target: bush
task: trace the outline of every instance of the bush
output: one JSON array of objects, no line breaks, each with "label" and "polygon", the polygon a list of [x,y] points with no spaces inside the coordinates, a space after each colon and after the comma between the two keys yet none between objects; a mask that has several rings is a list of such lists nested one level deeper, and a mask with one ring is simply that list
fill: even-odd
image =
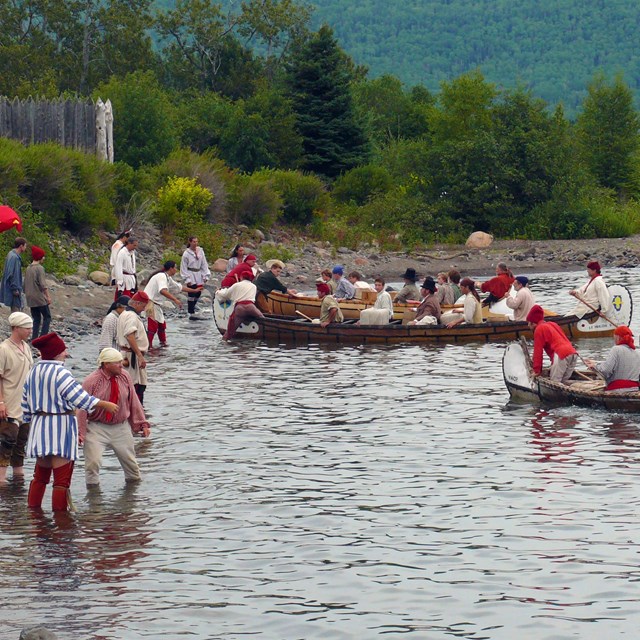
[{"label": "bush", "polygon": [[294,259],[296,255],[293,251],[283,245],[262,245],[260,248],[260,260],[262,264],[266,263],[268,260],[275,259],[281,260],[283,262],[288,262]]},{"label": "bush", "polygon": [[264,228],[271,228],[276,222],[283,204],[282,200],[273,187],[272,182],[246,175],[240,175],[235,178],[230,195],[229,204],[229,210],[234,224],[245,224],[249,226],[260,226]]},{"label": "bush", "polygon": [[324,214],[328,211],[330,204],[330,198],[321,179],[316,176],[291,170],[273,170],[266,169],[253,174],[254,179],[269,182],[282,200],[282,211],[279,217],[287,224],[305,225],[311,223],[315,214]]},{"label": "bush", "polygon": [[370,164],[355,168],[345,173],[335,180],[332,196],[339,202],[345,203],[352,202],[358,205],[363,205],[372,198],[387,193],[392,187],[393,182],[390,174],[385,168]]},{"label": "bush", "polygon": [[203,220],[214,194],[198,184],[195,178],[175,177],[169,178],[166,185],[158,190],[156,206],[156,217],[159,223],[163,226],[175,225],[181,215],[186,214],[191,218]]},{"label": "bush", "polygon": [[2,200],[6,200],[10,198],[16,199],[22,186],[26,183],[26,172],[24,164],[24,155],[25,147],[20,143],[4,138],[0,138],[0,196]]}]

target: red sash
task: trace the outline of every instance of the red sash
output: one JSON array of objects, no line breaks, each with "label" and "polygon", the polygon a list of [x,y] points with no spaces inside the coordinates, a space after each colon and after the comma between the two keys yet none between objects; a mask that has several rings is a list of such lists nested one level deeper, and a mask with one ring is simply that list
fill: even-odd
[{"label": "red sash", "polygon": [[622,389],[638,389],[639,385],[638,381],[619,379],[620,380],[615,380],[608,384],[605,390],[608,391]]}]

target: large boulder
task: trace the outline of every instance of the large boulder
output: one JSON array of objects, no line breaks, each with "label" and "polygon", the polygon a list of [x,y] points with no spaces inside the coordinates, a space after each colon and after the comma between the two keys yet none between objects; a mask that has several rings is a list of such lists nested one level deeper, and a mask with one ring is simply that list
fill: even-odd
[{"label": "large boulder", "polygon": [[228,261],[228,260],[223,258],[219,258],[214,262],[213,267],[213,271],[216,272],[221,273],[225,273]]},{"label": "large boulder", "polygon": [[93,271],[88,276],[89,280],[97,284],[106,286],[111,284],[111,278],[109,274],[105,272],[101,271]]},{"label": "large boulder", "polygon": [[19,640],[56,640],[57,636],[52,632],[42,626],[32,627],[23,629],[20,635]]},{"label": "large boulder", "polygon": [[493,240],[493,236],[484,232],[476,231],[471,234],[466,241],[465,246],[472,248],[484,248],[488,247],[492,244]]}]

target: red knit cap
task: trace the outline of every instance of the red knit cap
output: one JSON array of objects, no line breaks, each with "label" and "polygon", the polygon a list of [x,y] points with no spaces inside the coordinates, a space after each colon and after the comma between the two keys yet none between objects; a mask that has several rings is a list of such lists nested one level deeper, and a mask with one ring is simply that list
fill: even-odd
[{"label": "red knit cap", "polygon": [[330,294],[331,292],[329,285],[323,282],[319,282],[321,283],[316,283],[316,287],[319,294],[320,293]]},{"label": "red knit cap", "polygon": [[148,295],[143,291],[137,291],[132,298],[132,301],[136,301],[146,303],[148,303],[150,299]]},{"label": "red knit cap", "polygon": [[45,251],[35,245],[32,245],[31,248],[32,258],[34,261],[38,261],[42,259],[45,255]]},{"label": "red knit cap", "polygon": [[247,261],[252,260],[257,261],[257,257],[253,254],[250,254],[246,256],[244,261],[247,262]]},{"label": "red knit cap", "polygon": [[601,265],[596,261],[592,261],[587,264],[587,268],[595,271],[598,273],[602,272],[601,271]]},{"label": "red knit cap", "polygon": [[52,332],[33,340],[32,345],[40,351],[43,360],[53,360],[67,348],[63,340],[54,332]]},{"label": "red knit cap", "polygon": [[538,305],[534,305],[529,312],[526,319],[527,321],[536,324],[544,320],[544,311],[542,307]]}]

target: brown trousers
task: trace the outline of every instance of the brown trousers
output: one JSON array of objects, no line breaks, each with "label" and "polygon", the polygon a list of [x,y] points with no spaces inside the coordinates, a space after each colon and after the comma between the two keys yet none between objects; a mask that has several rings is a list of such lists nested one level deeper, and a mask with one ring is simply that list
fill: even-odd
[{"label": "brown trousers", "polygon": [[25,451],[29,433],[29,424],[16,422],[7,420],[0,420],[0,467],[6,467],[10,465],[13,467],[22,467],[24,464]]}]

